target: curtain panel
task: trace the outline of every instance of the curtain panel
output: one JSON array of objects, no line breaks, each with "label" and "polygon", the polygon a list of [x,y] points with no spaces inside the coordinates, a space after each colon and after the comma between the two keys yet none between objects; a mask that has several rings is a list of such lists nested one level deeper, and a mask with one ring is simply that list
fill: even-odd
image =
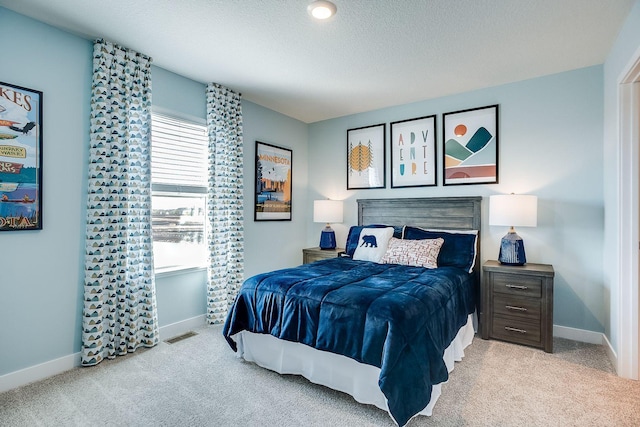
[{"label": "curtain panel", "polygon": [[88,367],[104,360],[135,351],[139,346],[150,347],[159,343],[153,263],[151,224],[151,160],[150,156],[151,106],[151,58],[99,39],[94,45],[89,159],[83,324],[81,364]]},{"label": "curtain panel", "polygon": [[210,259],[208,270],[207,301],[207,322],[212,323],[220,323],[224,321],[229,307],[232,303],[243,280],[244,271],[243,160],[242,108],[240,94],[218,84],[210,83],[207,87],[207,122],[209,138],[209,174],[207,208],[209,221],[208,240]]}]

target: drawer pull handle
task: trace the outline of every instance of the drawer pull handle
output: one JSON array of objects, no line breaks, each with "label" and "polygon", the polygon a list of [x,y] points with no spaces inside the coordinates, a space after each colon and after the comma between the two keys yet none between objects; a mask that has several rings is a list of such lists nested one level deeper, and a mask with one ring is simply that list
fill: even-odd
[{"label": "drawer pull handle", "polygon": [[528,288],[528,286],[517,285],[507,284],[506,287],[513,289],[523,290],[527,290]]},{"label": "drawer pull handle", "polygon": [[505,330],[513,332],[517,332],[519,333],[526,334],[527,332],[526,330],[515,328],[507,326],[505,326]]},{"label": "drawer pull handle", "polygon": [[505,308],[509,310],[512,310],[524,312],[528,311],[528,309],[523,307],[514,306],[506,305]]}]

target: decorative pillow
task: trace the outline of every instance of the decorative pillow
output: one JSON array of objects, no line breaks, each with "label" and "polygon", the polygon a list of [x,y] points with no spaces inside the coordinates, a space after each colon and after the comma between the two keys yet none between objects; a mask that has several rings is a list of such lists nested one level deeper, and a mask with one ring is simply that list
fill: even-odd
[{"label": "decorative pillow", "polygon": [[383,228],[363,228],[360,234],[358,245],[354,252],[353,259],[356,260],[364,260],[379,263],[386,252],[389,240],[392,238],[394,231],[393,227],[387,227]]},{"label": "decorative pillow", "polygon": [[397,264],[420,267],[433,268],[438,268],[437,260],[440,250],[444,242],[443,238],[434,239],[412,240],[404,240],[391,238],[388,245],[387,250],[380,263]]},{"label": "decorative pillow", "polygon": [[461,268],[470,273],[473,271],[477,250],[477,244],[478,230],[427,230],[415,227],[406,226],[404,229],[403,238],[407,240],[416,240],[444,238],[444,243],[440,250],[437,262],[439,266],[451,266]]},{"label": "decorative pillow", "polygon": [[[345,251],[348,256],[353,257],[355,251],[358,246],[361,231],[365,228],[386,228],[391,226],[383,225],[375,225],[357,226],[352,226],[349,231],[345,247]],[[403,227],[394,227],[394,237],[398,238],[402,238]]]}]

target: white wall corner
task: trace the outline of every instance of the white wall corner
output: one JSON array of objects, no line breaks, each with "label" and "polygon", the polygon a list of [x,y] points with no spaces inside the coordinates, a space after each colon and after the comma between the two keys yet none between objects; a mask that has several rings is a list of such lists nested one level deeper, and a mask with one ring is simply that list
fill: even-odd
[{"label": "white wall corner", "polygon": [[562,326],[554,325],[553,328],[553,333],[554,337],[564,338],[576,341],[588,343],[592,344],[603,345],[605,337],[603,333],[596,332],[585,330]]}]

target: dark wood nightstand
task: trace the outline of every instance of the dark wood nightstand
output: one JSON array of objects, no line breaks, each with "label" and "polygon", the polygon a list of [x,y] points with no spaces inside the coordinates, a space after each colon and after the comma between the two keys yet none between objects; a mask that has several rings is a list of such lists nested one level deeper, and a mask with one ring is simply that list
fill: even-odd
[{"label": "dark wood nightstand", "polygon": [[554,270],[552,265],[527,263],[523,266],[512,266],[502,265],[498,261],[488,260],[483,266],[484,274],[482,292],[484,319],[482,330],[482,338],[487,339],[492,338],[541,348],[550,353],[553,351],[553,290]]},{"label": "dark wood nightstand", "polygon": [[318,246],[313,248],[307,248],[303,249],[303,263],[305,264],[324,259],[333,258],[337,257],[339,252],[343,252],[346,250],[343,248],[338,248],[326,250],[320,249]]}]

